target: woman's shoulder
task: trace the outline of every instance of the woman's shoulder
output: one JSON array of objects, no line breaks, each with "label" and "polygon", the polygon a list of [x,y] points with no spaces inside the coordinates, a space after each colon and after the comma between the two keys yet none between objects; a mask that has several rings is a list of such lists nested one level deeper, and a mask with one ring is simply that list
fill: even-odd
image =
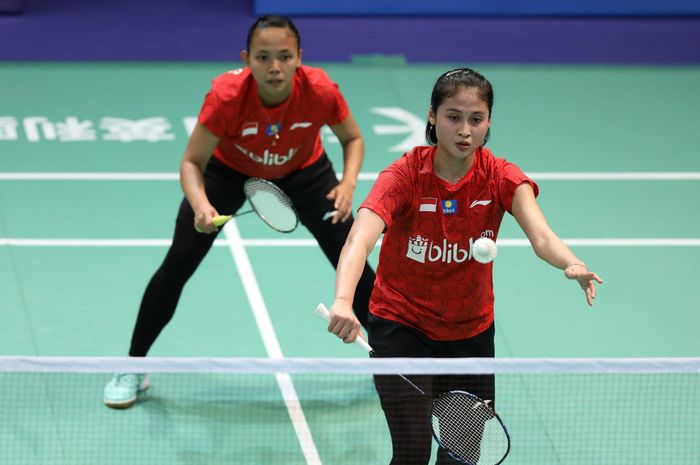
[{"label": "woman's shoulder", "polygon": [[427,170],[432,173],[433,160],[436,150],[436,146],[415,146],[415,147],[403,155],[402,159],[405,159],[406,164],[419,171],[423,171]]},{"label": "woman's shoulder", "polygon": [[432,160],[435,148],[431,146],[416,146],[388,165],[384,171],[388,171],[396,173],[401,173],[409,176],[414,179],[422,173],[432,173]]},{"label": "woman's shoulder", "polygon": [[298,76],[312,83],[323,84],[334,84],[330,77],[328,73],[322,68],[318,67],[314,67],[306,65],[302,65],[298,67],[296,72]]},{"label": "woman's shoulder", "polygon": [[488,149],[482,148],[481,151],[483,171],[484,177],[496,181],[500,186],[500,181],[507,181],[508,184],[516,186],[526,181],[531,183],[536,192],[538,192],[537,186],[519,166],[505,158],[497,157]]},{"label": "woman's shoulder", "polygon": [[307,91],[324,94],[330,91],[337,92],[338,86],[331,78],[324,69],[305,65],[302,65],[297,69],[295,78],[300,82]]},{"label": "woman's shoulder", "polygon": [[497,156],[489,149],[483,146],[480,150],[480,155],[483,165],[493,170],[501,170],[508,166],[515,166],[515,164],[511,162],[506,158]]},{"label": "woman's shoulder", "polygon": [[211,92],[215,94],[223,101],[230,101],[242,96],[248,87],[252,78],[250,69],[246,67],[228,71],[217,76],[212,81]]}]

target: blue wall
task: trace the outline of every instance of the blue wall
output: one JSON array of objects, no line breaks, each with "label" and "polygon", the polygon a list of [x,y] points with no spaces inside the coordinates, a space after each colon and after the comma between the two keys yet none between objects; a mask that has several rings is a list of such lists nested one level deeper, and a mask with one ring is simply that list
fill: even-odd
[{"label": "blue wall", "polygon": [[[550,17],[521,16],[473,17],[456,15],[442,16],[317,16],[294,14],[294,20],[302,35],[305,60],[309,62],[350,62],[357,56],[389,55],[402,57],[411,63],[522,63],[637,64],[668,65],[700,64],[700,17],[661,16],[615,17],[566,16]],[[0,61],[214,61],[237,62],[239,51],[244,48],[248,29],[255,19],[252,0],[108,0],[25,0],[23,14],[0,14]],[[308,4],[308,0],[289,0],[283,5],[290,8]],[[333,5],[349,4],[346,0],[326,0]],[[433,0],[436,4],[448,4],[454,0]],[[606,0],[613,5],[621,0]],[[372,0],[387,5],[386,0]],[[354,0],[360,5],[367,0]],[[643,6],[646,0],[636,0]]]},{"label": "blue wall", "polygon": [[24,0],[0,0],[0,13],[22,13],[24,6]]},{"label": "blue wall", "polygon": [[696,16],[700,15],[700,1],[696,0],[479,0],[296,0],[255,0],[255,14],[274,13],[292,15],[337,15],[358,16],[362,15],[383,16],[411,15],[430,16],[449,16],[453,15],[468,16]]}]

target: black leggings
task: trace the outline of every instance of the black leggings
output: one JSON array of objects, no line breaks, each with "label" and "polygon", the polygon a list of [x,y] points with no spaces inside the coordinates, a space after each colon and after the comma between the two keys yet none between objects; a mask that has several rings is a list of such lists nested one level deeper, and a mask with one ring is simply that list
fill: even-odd
[{"label": "black leggings", "polygon": [[[183,199],[178,213],[172,244],[163,262],[151,279],[143,296],[132,337],[129,356],[145,356],[163,329],[172,318],[184,286],[195,271],[212,246],[217,234],[203,234],[195,232],[193,211],[187,200]],[[274,181],[291,198],[300,218],[300,222],[310,231],[331,263],[336,267],[343,246],[352,224],[352,217],[343,223],[332,224],[329,219],[323,221],[324,213],[335,210],[333,202],[325,197],[338,183],[331,163],[325,154],[311,166]],[[237,212],[245,201],[243,184],[248,177],[236,172],[212,157],[204,173],[206,193],[213,206],[220,212]],[[376,275],[366,262],[355,295],[354,310],[362,325],[366,327],[369,301]]]},{"label": "black leggings", "polygon": [[[390,465],[427,465],[430,458],[432,439],[430,413],[431,402],[396,375],[374,375],[375,384],[391,436],[393,455]],[[375,352],[375,357],[433,357],[437,358],[478,357],[493,357],[495,328],[492,324],[487,330],[469,339],[453,341],[433,341],[415,329],[370,314],[368,321],[369,341]],[[451,390],[463,390],[472,393],[485,400],[491,400],[492,407],[495,400],[495,379],[493,375],[411,375],[406,377],[432,398]],[[442,465],[463,463],[454,460],[442,449],[438,449],[436,465]],[[472,432],[480,437],[484,429]]]}]

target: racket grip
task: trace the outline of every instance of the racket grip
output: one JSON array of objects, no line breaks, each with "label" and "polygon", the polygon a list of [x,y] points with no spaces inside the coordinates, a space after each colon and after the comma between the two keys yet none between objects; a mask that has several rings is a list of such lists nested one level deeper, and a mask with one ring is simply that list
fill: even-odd
[{"label": "racket grip", "polygon": [[212,218],[212,222],[216,227],[220,227],[222,226],[228,221],[232,218],[232,215],[219,215]]},{"label": "racket grip", "polygon": [[[314,314],[328,323],[330,322],[330,313],[323,303],[319,303],[314,312]],[[356,345],[368,353],[373,353],[373,349],[364,338],[360,335],[354,341],[355,346]]]}]

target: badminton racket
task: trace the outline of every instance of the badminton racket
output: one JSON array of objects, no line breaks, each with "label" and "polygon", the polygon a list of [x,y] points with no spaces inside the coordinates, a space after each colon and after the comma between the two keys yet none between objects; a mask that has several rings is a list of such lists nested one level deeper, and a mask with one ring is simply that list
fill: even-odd
[{"label": "badminton racket", "polygon": [[[469,465],[499,465],[504,461],[510,450],[510,436],[503,422],[487,402],[468,392],[456,390],[446,392],[433,399],[403,375],[397,375],[431,402],[431,427],[434,438],[445,451],[456,460]],[[314,314],[330,323],[330,313],[322,302],[314,309]],[[372,348],[361,336],[353,342],[371,356],[375,355]]]},{"label": "badminton racket", "polygon": [[231,215],[220,215],[216,216],[212,219],[212,223],[218,227],[223,226],[226,222],[235,217],[254,212],[263,222],[276,231],[286,233],[291,232],[296,229],[299,221],[297,212],[294,208],[291,200],[280,188],[270,181],[258,178],[248,178],[244,184],[244,192],[247,199],[253,209]]}]

